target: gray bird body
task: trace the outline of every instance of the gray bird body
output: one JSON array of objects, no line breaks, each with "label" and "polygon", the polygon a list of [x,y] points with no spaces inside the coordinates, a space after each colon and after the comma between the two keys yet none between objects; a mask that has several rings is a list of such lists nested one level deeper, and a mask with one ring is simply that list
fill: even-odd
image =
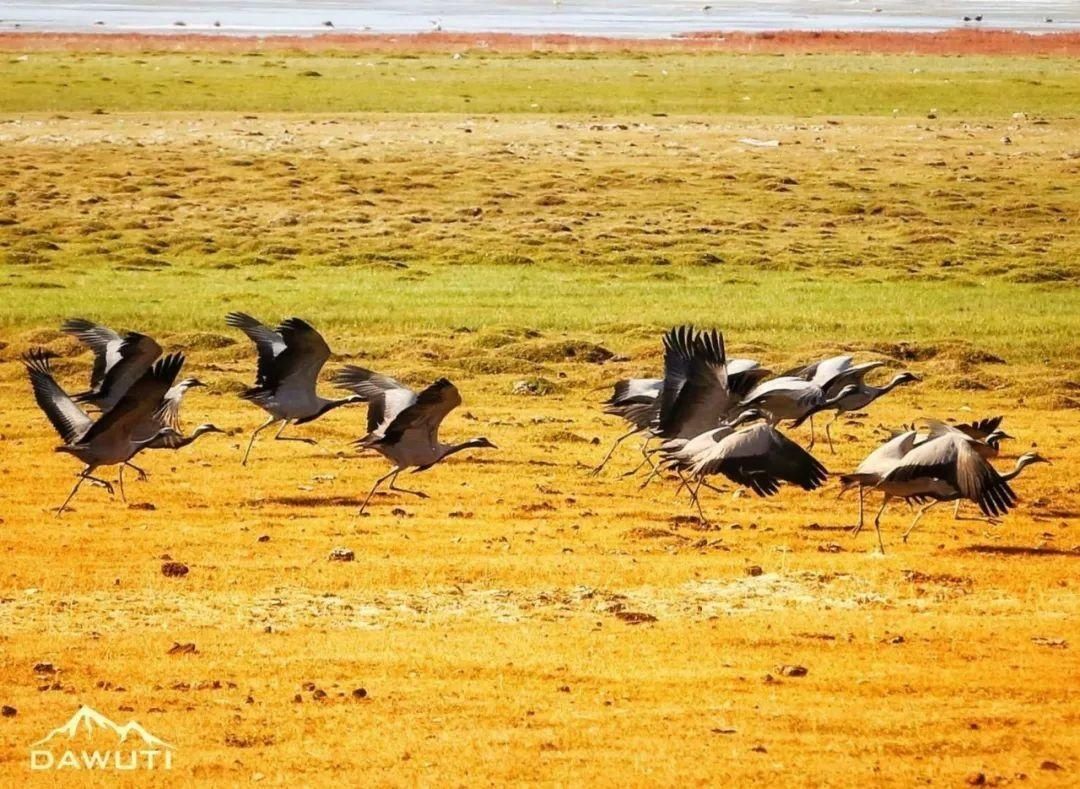
[{"label": "gray bird body", "polygon": [[283,422],[274,440],[315,443],[313,439],[282,437],[281,433],[288,424],[302,424],[315,420],[329,411],[340,406],[361,401],[357,396],[333,400],[318,396],[316,389],[318,375],[332,353],[323,337],[305,321],[295,317],[287,319],[275,329],[271,329],[246,313],[234,312],[226,316],[226,325],[242,330],[256,346],[258,361],[255,385],[241,393],[241,398],[257,404],[271,416],[268,420],[254,431],[242,461],[245,466],[256,437],[263,430],[277,422]]},{"label": "gray bird body", "polygon": [[856,385],[845,385],[833,395],[827,395],[828,381],[820,384],[792,376],[787,376],[766,381],[753,389],[742,402],[741,407],[755,407],[767,413],[770,417],[770,423],[775,425],[782,421],[790,420],[796,428],[806,419],[811,419],[811,440],[808,448],[814,447],[815,439],[812,420],[815,413],[834,407],[839,402],[855,393],[857,389]]},{"label": "gray bird body", "polygon": [[836,401],[834,407],[838,413],[857,411],[864,409],[881,397],[887,394],[898,386],[910,382],[920,380],[911,373],[906,372],[895,375],[885,386],[877,387],[866,383],[859,377],[856,383],[857,391]]},{"label": "gray bird body", "polygon": [[182,354],[171,354],[158,361],[132,385],[116,405],[94,422],[56,382],[50,369],[48,352],[38,349],[26,354],[23,360],[30,378],[36,400],[65,443],[56,450],[74,456],[86,466],[72,492],[56,514],[61,513],[84,480],[91,479],[101,483],[111,491],[111,485],[90,475],[97,467],[122,464],[143,447],[160,438],[176,432],[172,427],[164,427],[147,437],[138,437],[135,432],[143,422],[161,407],[163,398],[184,363]]},{"label": "gray bird body", "polygon": [[739,484],[750,488],[760,496],[768,496],[778,492],[781,480],[792,483],[806,490],[813,490],[823,484],[828,474],[827,469],[804,449],[767,423],[736,430],[722,438],[696,457],[690,473],[696,478],[718,473]]},{"label": "gray bird body", "polygon": [[364,368],[348,365],[335,376],[334,384],[351,392],[369,404],[367,425],[368,434],[356,442],[357,447],[373,449],[394,464],[394,468],[375,483],[360,509],[361,514],[383,480],[390,479],[390,489],[425,497],[422,493],[395,487],[397,475],[407,467],[417,472],[427,469],[459,451],[471,448],[495,448],[487,438],[479,437],[455,444],[441,443],[438,435],[440,426],[445,417],[462,402],[458,389],[447,379],[441,378],[417,394],[394,379]]},{"label": "gray bird body", "polygon": [[941,502],[969,500],[976,504],[990,522],[1005,514],[1016,504],[1017,498],[1009,484],[1027,465],[1038,462],[1049,462],[1035,453],[1028,453],[1018,459],[1016,467],[1007,474],[1001,474],[988,462],[994,449],[956,429],[939,423],[932,423],[931,437],[915,445],[892,469],[885,473],[874,488],[884,493],[884,500],[875,520],[876,527],[890,499],[898,498],[929,503],[920,509],[911,525],[902,537],[905,541],[924,513]]}]

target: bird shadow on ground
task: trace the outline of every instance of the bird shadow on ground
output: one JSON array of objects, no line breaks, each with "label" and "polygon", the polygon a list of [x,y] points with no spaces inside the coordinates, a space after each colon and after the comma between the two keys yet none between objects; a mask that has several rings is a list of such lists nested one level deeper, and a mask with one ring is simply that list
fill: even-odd
[{"label": "bird shadow on ground", "polygon": [[286,506],[309,507],[342,506],[358,506],[364,501],[363,497],[341,496],[301,496],[287,496],[271,497],[261,500],[261,502]]},{"label": "bird shadow on ground", "polygon": [[851,532],[855,526],[851,525],[825,525],[814,523],[798,527],[802,530],[818,532]]},{"label": "bird shadow on ground", "polygon": [[1014,556],[1020,555],[1033,556],[1068,556],[1080,558],[1080,550],[1067,550],[1051,548],[1038,548],[1022,546],[999,545],[990,545],[978,544],[961,548],[960,552],[967,553],[988,554]]}]

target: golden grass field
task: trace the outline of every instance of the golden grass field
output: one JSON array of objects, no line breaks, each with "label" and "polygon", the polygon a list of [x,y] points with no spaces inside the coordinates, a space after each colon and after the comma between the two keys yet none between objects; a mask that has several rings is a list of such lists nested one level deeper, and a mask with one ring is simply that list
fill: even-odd
[{"label": "golden grass field", "polygon": [[[407,101],[398,112],[135,111],[8,107],[0,115],[0,703],[17,711],[0,719],[0,785],[293,784],[739,784],[778,779],[786,785],[1075,785],[1080,767],[1080,449],[1080,236],[1080,123],[1067,103],[1022,117],[999,105],[961,118],[871,111],[797,117],[766,113],[413,112]],[[877,553],[872,527],[852,539],[856,505],[831,482],[815,494],[789,489],[772,499],[707,493],[705,525],[668,480],[644,489],[619,475],[636,464],[638,442],[627,442],[600,477],[587,475],[623,427],[598,407],[617,378],[660,373],[660,333],[683,320],[723,329],[731,356],[753,356],[777,370],[841,350],[925,377],[838,424],[837,455],[814,448],[831,471],[851,470],[895,426],[925,415],[961,420],[1006,414],[1002,469],[1031,446],[1050,459],[1014,482],[1022,501],[1000,526],[954,519],[946,505],[926,516],[906,546],[898,538],[912,516],[900,505],[885,514],[886,554]],[[387,462],[348,447],[364,430],[363,407],[347,407],[289,433],[317,438],[317,447],[260,440],[246,469],[239,457],[263,413],[234,395],[253,378],[254,349],[221,319],[238,308],[272,322],[293,314],[312,320],[336,352],[323,378],[345,362],[370,366],[418,386],[447,374],[466,400],[444,423],[444,437],[488,436],[500,449],[466,453],[400,483],[432,498],[378,495],[363,518],[356,508]],[[55,329],[73,315],[152,333],[210,387],[188,394],[185,426],[211,421],[224,429],[177,453],[142,454],[149,482],[127,481],[127,504],[86,486],[61,519],[53,516],[79,471],[34,403],[18,356],[37,344],[59,353],[54,367],[69,392],[83,387],[91,357]],[[177,748],[172,773],[33,775],[27,749],[83,703],[120,722],[133,718]],[[982,81],[1049,65],[1019,58],[988,67]],[[542,396],[514,395],[516,381],[542,378]],[[833,62],[821,79],[839,86],[850,60]],[[183,579],[161,574],[170,559],[191,568]],[[355,562],[328,561],[337,546],[355,551]],[[780,140],[778,148],[750,147],[742,138]],[[169,654],[174,643],[194,643],[195,654]],[[783,665],[805,666],[806,677],[782,676]],[[391,69],[423,69],[423,61],[392,61]]]}]

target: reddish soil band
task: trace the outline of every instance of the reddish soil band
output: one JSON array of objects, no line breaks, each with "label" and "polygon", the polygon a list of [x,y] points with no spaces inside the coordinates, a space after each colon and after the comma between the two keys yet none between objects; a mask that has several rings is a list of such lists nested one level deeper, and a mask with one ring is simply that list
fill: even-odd
[{"label": "reddish soil band", "polygon": [[897,32],[791,31],[748,33],[696,33],[675,38],[633,39],[558,34],[530,35],[495,33],[352,34],[245,36],[185,34],[95,33],[0,33],[0,52],[63,51],[125,53],[142,52],[190,52],[295,51],[307,53],[329,52],[436,53],[484,50],[499,53],[548,52],[721,52],[783,54],[820,53],[873,53],[955,55],[1035,55],[1080,56],[1080,32],[1036,34],[1007,31],[957,29],[940,32]]}]

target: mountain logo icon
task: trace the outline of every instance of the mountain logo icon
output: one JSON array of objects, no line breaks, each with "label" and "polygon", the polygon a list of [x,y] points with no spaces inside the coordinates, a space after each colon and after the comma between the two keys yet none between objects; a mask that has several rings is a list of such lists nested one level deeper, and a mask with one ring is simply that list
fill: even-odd
[{"label": "mountain logo icon", "polygon": [[101,769],[106,770],[171,769],[174,746],[151,733],[133,719],[125,724],[118,724],[86,705],[82,705],[67,722],[51,731],[31,746],[31,769],[39,770],[54,769]]}]

